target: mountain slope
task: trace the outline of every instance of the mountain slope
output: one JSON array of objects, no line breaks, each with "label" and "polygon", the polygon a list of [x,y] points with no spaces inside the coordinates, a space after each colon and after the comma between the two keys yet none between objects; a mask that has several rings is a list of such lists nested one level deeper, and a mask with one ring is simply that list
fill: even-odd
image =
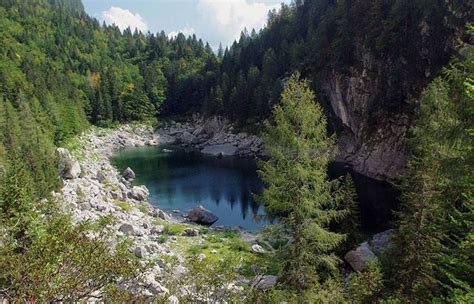
[{"label": "mountain slope", "polygon": [[282,83],[294,70],[299,70],[303,76],[311,80],[320,102],[325,106],[333,128],[340,136],[340,160],[350,163],[356,171],[373,178],[393,180],[398,176],[404,166],[406,157],[402,147],[407,127],[417,109],[416,101],[422,89],[449,60],[450,56],[455,52],[457,41],[461,36],[468,17],[473,15],[473,4],[468,1],[427,1],[387,0],[367,1],[363,0],[345,1],[322,0],[318,1],[296,1],[290,6],[283,5],[281,11],[270,13],[267,27],[258,34],[244,32],[241,37],[223,56],[217,85],[210,92],[204,108],[233,117],[245,123],[259,120],[266,117],[278,98]]}]

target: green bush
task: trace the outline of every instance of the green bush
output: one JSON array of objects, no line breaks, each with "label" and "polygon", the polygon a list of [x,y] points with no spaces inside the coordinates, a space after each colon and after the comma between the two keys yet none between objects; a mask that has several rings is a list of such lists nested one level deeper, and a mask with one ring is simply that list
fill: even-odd
[{"label": "green bush", "polygon": [[383,287],[383,276],[379,262],[375,260],[368,263],[367,269],[363,271],[358,273],[354,273],[351,275],[347,285],[348,295],[353,303],[374,303],[378,297]]},{"label": "green bush", "polygon": [[3,238],[0,250],[0,288],[5,298],[13,301],[46,303],[59,301],[66,302],[74,302],[88,299],[95,291],[102,290],[106,292],[113,290],[118,294],[117,285],[133,279],[137,276],[140,268],[137,258],[131,253],[127,242],[120,242],[114,246],[107,227],[110,222],[107,218],[95,223],[85,222],[75,226],[71,224],[70,218],[66,215],[55,213],[45,218],[38,220],[24,233],[30,236],[27,246],[19,247],[17,241],[7,228],[6,234]]}]

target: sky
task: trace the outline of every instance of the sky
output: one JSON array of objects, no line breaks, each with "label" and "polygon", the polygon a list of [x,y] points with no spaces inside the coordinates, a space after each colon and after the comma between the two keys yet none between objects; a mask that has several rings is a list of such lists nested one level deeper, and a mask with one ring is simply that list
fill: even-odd
[{"label": "sky", "polygon": [[266,19],[269,10],[278,9],[282,1],[288,4],[292,0],[82,0],[86,10],[89,15],[109,24],[115,24],[123,30],[129,26],[142,31],[155,33],[164,30],[168,36],[173,36],[180,32],[186,35],[196,34],[196,36],[208,42],[215,50],[221,42],[224,47],[231,45],[233,41],[239,37],[241,31],[246,27],[250,31],[254,27],[258,32],[266,23]]}]

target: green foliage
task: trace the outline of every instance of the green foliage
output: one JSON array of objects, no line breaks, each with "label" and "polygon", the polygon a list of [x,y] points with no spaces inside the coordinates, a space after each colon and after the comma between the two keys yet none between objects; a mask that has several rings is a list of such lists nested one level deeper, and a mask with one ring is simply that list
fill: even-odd
[{"label": "green foliage", "polygon": [[239,289],[232,286],[238,275],[237,268],[240,261],[229,258],[225,258],[218,260],[211,260],[207,259],[201,260],[195,257],[189,259],[185,265],[188,271],[177,278],[172,274],[173,264],[167,272],[169,275],[163,279],[168,280],[167,286],[171,286],[170,292],[175,294],[178,293],[180,286],[186,286],[190,292],[183,294],[180,298],[180,302],[187,303],[219,303],[225,300],[226,303],[241,303],[243,295]]},{"label": "green foliage", "polygon": [[130,251],[127,241],[113,241],[109,227],[112,219],[104,218],[96,223],[84,222],[73,225],[69,216],[63,213],[54,201],[41,201],[31,186],[32,178],[22,163],[17,160],[9,163],[5,173],[0,180],[0,207],[2,211],[0,218],[1,228],[0,245],[0,288],[2,296],[7,300],[25,302],[50,302],[59,301],[72,302],[85,300],[98,290],[114,288],[119,284],[135,278],[140,270],[139,262]]},{"label": "green foliage", "polygon": [[402,184],[402,208],[398,216],[399,231],[397,235],[395,256],[399,270],[394,277],[395,284],[407,299],[415,301],[436,297],[441,301],[470,298],[474,282],[472,278],[473,269],[474,249],[472,240],[474,223],[473,166],[474,162],[473,155],[474,139],[472,130],[474,113],[474,99],[470,91],[474,72],[474,46],[466,45],[461,51],[463,60],[454,60],[444,71],[444,76],[436,78],[425,91],[421,100],[420,116],[411,131],[412,137],[410,141],[412,156]]},{"label": "green foliage", "polygon": [[[391,113],[398,113],[407,108],[407,101],[410,97],[419,95],[429,78],[425,73],[435,74],[447,63],[454,49],[447,46],[447,41],[455,41],[455,29],[461,30],[467,16],[472,15],[472,6],[465,1],[454,1],[447,3],[441,1],[373,0],[333,0],[301,1],[297,0],[269,14],[267,26],[257,34],[252,35],[244,31],[238,40],[218,58],[222,61],[212,80],[206,83],[208,100],[204,103],[202,110],[209,114],[220,113],[235,118],[244,124],[248,121],[259,121],[270,116],[273,105],[278,102],[284,81],[293,71],[298,70],[307,78],[313,80],[312,85],[315,91],[324,92],[328,76],[336,71],[343,77],[350,77],[366,68],[368,79],[377,78],[378,93],[370,97],[370,114],[358,117],[371,123]],[[378,69],[368,68],[362,56],[370,56],[372,62],[378,62]],[[218,91],[222,90],[222,99],[216,97]],[[187,102],[188,107],[194,106]]]},{"label": "green foliage", "polygon": [[[299,80],[299,74],[294,74],[289,80],[282,94],[281,103],[275,107],[271,123],[267,123],[264,137],[266,150],[270,160],[260,163],[260,175],[267,186],[260,198],[265,204],[270,215],[278,215],[283,226],[289,230],[292,241],[288,248],[282,248],[285,252],[283,276],[286,282],[304,295],[338,275],[339,258],[334,254],[336,248],[345,240],[344,235],[331,231],[329,226],[344,217],[348,212],[340,208],[341,201],[348,195],[335,195],[340,186],[339,181],[330,181],[327,176],[328,164],[335,154],[335,139],[328,136],[326,119],[320,106],[314,102],[315,97],[307,82]],[[312,297],[317,295],[307,295]]]},{"label": "green foliage", "polygon": [[145,214],[149,214],[149,208],[143,205],[139,205],[141,206],[138,206],[138,208],[140,211],[141,212]]},{"label": "green foliage", "polygon": [[375,261],[370,261],[367,267],[364,271],[351,274],[349,278],[347,286],[348,296],[351,300],[351,303],[376,303],[377,300],[380,299],[380,293],[383,288],[383,276],[380,265]]},{"label": "green foliage", "polygon": [[348,251],[354,248],[358,244],[362,241],[362,236],[360,230],[360,223],[361,223],[359,206],[357,200],[356,202],[357,196],[355,189],[355,185],[349,173],[342,180],[339,190],[336,195],[340,196],[341,205],[341,209],[346,213],[344,220],[339,223],[338,231],[342,233],[346,234],[346,240],[341,248],[343,253]]},{"label": "green foliage", "polygon": [[123,201],[117,200],[116,203],[123,211],[127,212],[131,212],[134,208],[130,203]]},{"label": "green foliage", "polygon": [[171,224],[165,223],[164,227],[165,225],[164,233],[168,235],[180,235],[184,233],[184,230],[190,226],[183,224]]}]

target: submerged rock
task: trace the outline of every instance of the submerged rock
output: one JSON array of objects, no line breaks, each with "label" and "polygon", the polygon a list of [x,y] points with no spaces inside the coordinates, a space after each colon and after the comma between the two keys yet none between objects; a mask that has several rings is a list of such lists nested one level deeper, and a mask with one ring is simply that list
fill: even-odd
[{"label": "submerged rock", "polygon": [[74,179],[79,177],[81,173],[81,167],[78,161],[73,158],[68,150],[64,148],[59,148],[55,151],[58,158],[58,172],[61,177],[65,179]]},{"label": "submerged rock", "polygon": [[201,152],[204,154],[206,154],[220,157],[225,156],[233,156],[237,154],[238,148],[234,145],[230,143],[228,144],[223,144],[206,146]]},{"label": "submerged rock", "polygon": [[348,252],[344,257],[344,258],[354,270],[359,272],[365,269],[370,261],[377,259],[376,255],[372,252],[369,246],[368,242],[364,242],[355,249]]},{"label": "submerged rock", "polygon": [[198,206],[192,210],[188,215],[189,220],[193,221],[193,222],[206,225],[210,225],[214,223],[218,220],[218,217],[215,215],[210,211],[206,209],[202,206]]}]

